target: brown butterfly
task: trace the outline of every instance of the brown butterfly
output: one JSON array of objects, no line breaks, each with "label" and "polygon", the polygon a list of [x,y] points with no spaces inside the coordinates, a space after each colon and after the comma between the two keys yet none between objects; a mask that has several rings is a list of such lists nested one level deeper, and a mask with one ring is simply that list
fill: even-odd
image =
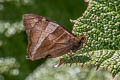
[{"label": "brown butterfly", "polygon": [[36,60],[42,58],[53,58],[64,55],[65,54],[66,54],[72,50],[73,52],[82,48],[83,44],[85,41],[85,36],[76,37],[76,36],[66,30],[55,22],[48,19],[44,17],[33,14],[24,14],[23,17],[23,24],[26,30],[26,31],[28,38],[28,46],[27,51],[29,54],[27,58],[31,60]]}]

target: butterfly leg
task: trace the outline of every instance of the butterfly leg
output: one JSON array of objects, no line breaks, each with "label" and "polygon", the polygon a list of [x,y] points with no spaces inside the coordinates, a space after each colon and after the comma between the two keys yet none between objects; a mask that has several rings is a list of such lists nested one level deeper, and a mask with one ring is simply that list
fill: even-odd
[{"label": "butterfly leg", "polygon": [[71,60],[70,66],[71,66],[74,60],[73,61],[72,53],[73,53],[71,49],[69,53],[71,54],[68,54]]}]

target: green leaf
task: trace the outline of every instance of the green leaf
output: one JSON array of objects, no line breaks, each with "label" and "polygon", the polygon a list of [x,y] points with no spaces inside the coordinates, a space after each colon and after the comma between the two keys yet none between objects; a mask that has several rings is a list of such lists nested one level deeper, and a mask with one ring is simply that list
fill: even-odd
[{"label": "green leaf", "polygon": [[[120,0],[90,0],[89,5],[87,9],[83,15],[82,17],[78,18],[76,23],[74,24],[73,33],[76,35],[81,36],[83,33],[87,38],[83,48],[75,53],[76,54],[72,54],[72,59],[68,57],[68,55],[63,56],[62,60],[64,64],[65,63],[79,63],[89,65],[93,65],[97,66],[97,69],[101,67],[111,71],[113,77],[117,75],[120,71]],[[81,56],[83,57],[85,56],[89,58],[82,58],[81,60]]]}]

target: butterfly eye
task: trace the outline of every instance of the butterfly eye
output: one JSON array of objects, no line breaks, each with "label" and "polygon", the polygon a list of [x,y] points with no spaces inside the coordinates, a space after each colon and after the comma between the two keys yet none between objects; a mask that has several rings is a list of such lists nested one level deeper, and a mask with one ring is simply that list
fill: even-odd
[{"label": "butterfly eye", "polygon": [[81,40],[85,40],[87,38],[83,36],[81,39]]},{"label": "butterfly eye", "polygon": [[79,41],[80,39],[79,44],[80,44],[85,42],[86,38],[85,36],[80,36]]}]

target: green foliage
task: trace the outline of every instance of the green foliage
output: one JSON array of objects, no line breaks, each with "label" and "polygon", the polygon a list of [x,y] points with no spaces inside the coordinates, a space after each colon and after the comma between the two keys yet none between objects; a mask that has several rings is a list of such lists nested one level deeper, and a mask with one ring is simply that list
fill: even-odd
[{"label": "green foliage", "polygon": [[[86,80],[109,80],[111,79],[111,75],[107,72],[105,70],[97,71],[96,73],[95,68],[90,67],[86,67],[82,68],[78,66],[80,62],[81,63],[90,63],[98,65],[100,68],[103,64],[103,68],[104,67],[106,63],[106,66],[110,65],[111,67],[108,68],[112,69],[111,64],[115,63],[118,57],[116,56],[115,55],[115,60],[112,60],[113,62],[110,64],[106,62],[102,63],[103,60],[109,57],[108,62],[110,61],[111,63],[111,56],[114,58],[115,53],[106,55],[107,56],[101,56],[101,58],[99,58],[103,53],[101,49],[105,49],[101,46],[100,50],[95,49],[98,54],[93,53],[91,52],[90,55],[92,54],[91,58],[86,51],[78,51],[73,57],[74,61],[73,63],[78,62],[78,65],[67,66],[63,65],[62,66],[58,68],[54,68],[53,66],[57,63],[58,60],[54,59],[50,59],[46,60],[47,59],[43,59],[36,61],[30,61],[25,59],[26,54],[27,42],[27,37],[24,28],[22,24],[22,15],[26,13],[32,13],[36,14],[50,18],[60,24],[64,25],[65,28],[71,31],[72,27],[72,25],[69,21],[70,17],[71,19],[75,19],[80,16],[81,16],[85,9],[86,9],[87,5],[83,0],[74,0],[76,1],[70,0],[20,0],[0,0],[0,72],[0,80],[49,80],[47,79],[56,80],[64,80],[62,79],[71,80],[81,80],[79,79]],[[90,22],[92,21],[96,21],[93,19],[96,19],[93,14],[93,18],[88,18],[92,15],[88,15],[88,11],[87,11],[84,16],[79,19],[78,18],[78,23],[75,24],[74,33],[77,35],[82,35],[79,33],[83,32],[82,29],[87,25],[86,31],[85,35],[89,35],[87,32],[89,28],[88,23],[92,24],[89,24],[91,28],[95,26]],[[120,11],[119,7],[119,3],[114,2],[117,4],[110,3],[114,6],[111,7],[108,6],[112,12],[110,15],[116,16],[112,14],[113,13],[117,15]],[[67,56],[65,56],[64,61],[67,61],[67,63],[71,63],[71,59]],[[107,1],[98,0],[100,4],[104,2],[106,2],[106,6],[107,5]],[[109,50],[106,49],[104,54],[110,53],[109,52]],[[93,3],[91,2],[93,5],[92,8],[95,8],[96,11],[97,9]],[[88,49],[88,52],[93,51],[93,49]],[[114,48],[109,47],[111,51],[111,48],[114,53]],[[90,37],[90,41],[93,41],[92,44],[93,43],[95,42]],[[110,22],[112,26],[114,21]],[[116,55],[120,55],[116,52],[116,50],[115,49]],[[112,17],[108,19],[112,19],[115,20]],[[118,48],[114,47],[118,50],[119,50],[119,46]],[[120,24],[116,23],[116,26]],[[92,11],[92,9],[87,9]],[[116,6],[118,7],[116,9],[115,5]],[[88,21],[85,19],[89,19]],[[97,28],[95,29],[99,31]],[[116,44],[112,44],[113,46]],[[94,2],[99,3],[95,1],[94,1]],[[83,28],[80,27],[83,26]],[[90,35],[93,36],[95,35]],[[90,60],[92,59],[93,61]]]},{"label": "green foliage", "polygon": [[17,76],[18,74],[19,76],[19,71],[18,67],[19,69],[19,64],[17,63],[15,58],[0,58],[0,76],[0,80],[4,80],[3,74],[2,76],[1,74],[8,73],[11,75]]},{"label": "green foliage", "polygon": [[4,58],[6,59],[2,58],[0,60],[0,73],[3,73],[8,71],[13,68],[14,70],[14,68],[18,68],[19,66],[20,65],[16,62],[15,58]]},{"label": "green foliage", "polygon": [[[80,64],[75,65],[77,64],[73,64],[70,68],[70,65],[62,65],[59,67],[55,68],[52,66],[56,64],[58,60],[49,59],[49,60],[44,63],[46,64],[43,64],[39,67],[34,70],[33,73],[28,76],[25,80],[109,80],[113,77],[108,73],[106,72],[105,74],[104,70],[98,71],[99,72],[95,71],[95,69],[91,67],[87,68],[89,67],[84,67],[84,68],[77,66]],[[110,76],[112,77],[107,77]]]},{"label": "green foliage", "polygon": [[[80,50],[75,53],[77,54],[73,54],[73,60],[69,60],[71,59],[65,56],[64,56],[62,61],[64,62],[62,63],[78,63],[78,62],[83,64],[90,65],[95,65],[97,68],[102,67],[106,69],[110,70],[113,76],[113,77],[117,75],[120,71],[120,1],[118,0],[90,0],[89,5],[87,9],[83,15],[83,16],[76,20],[78,21],[74,24],[73,34],[80,36],[82,35],[82,32],[87,38],[83,48]],[[88,59],[79,60],[76,60],[76,57],[81,57],[80,54],[89,58],[89,62]],[[82,61],[84,60],[84,62]]]}]

